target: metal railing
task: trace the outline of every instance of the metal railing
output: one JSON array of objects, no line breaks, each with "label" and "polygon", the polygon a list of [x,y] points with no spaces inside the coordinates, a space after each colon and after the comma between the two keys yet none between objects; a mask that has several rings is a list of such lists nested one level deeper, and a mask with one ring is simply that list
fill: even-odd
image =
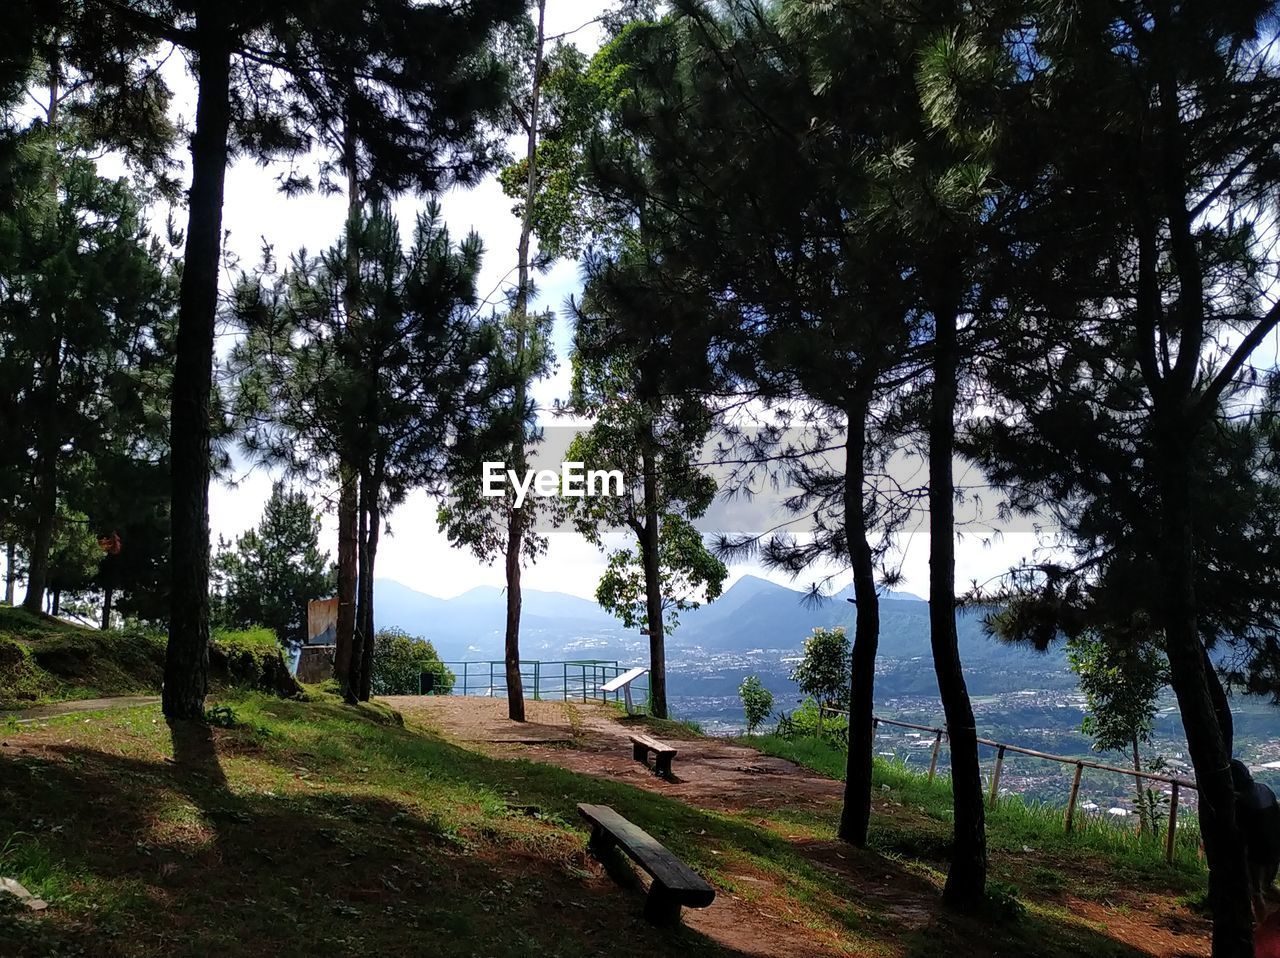
[{"label": "metal railing", "polygon": [[[519,661],[523,696],[537,700],[586,701],[622,701],[622,690],[606,693],[600,688],[612,679],[628,671],[632,666],[620,665],[617,660],[582,659],[578,660],[523,660]],[[456,677],[450,694],[498,697],[507,695],[506,660],[442,662]],[[648,678],[632,683],[632,694],[639,702],[647,703],[649,697]]]},{"label": "metal railing", "polygon": [[[1174,856],[1180,788],[1196,789],[1195,782],[1187,779],[1116,766],[1081,758],[1056,755],[1008,743],[978,737],[978,745],[995,748],[997,752],[996,761],[990,782],[988,804],[994,807],[999,795],[999,785],[1006,752],[1020,753],[1037,759],[1075,766],[1075,770],[1065,815],[1064,828],[1069,833],[1072,829],[1083,770],[1087,768],[1120,774],[1135,779],[1145,779],[1170,785],[1169,808],[1165,839],[1165,859],[1171,863]],[[932,781],[936,774],[942,740],[947,734],[945,729],[873,716],[873,729],[882,724],[934,734],[928,779]],[[848,711],[822,705],[821,711],[848,716]]]}]

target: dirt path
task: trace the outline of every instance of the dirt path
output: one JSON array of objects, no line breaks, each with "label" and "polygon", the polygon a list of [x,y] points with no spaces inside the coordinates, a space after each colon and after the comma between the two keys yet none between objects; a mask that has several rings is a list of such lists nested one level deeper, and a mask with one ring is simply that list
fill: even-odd
[{"label": "dirt path", "polygon": [[526,722],[517,724],[508,719],[506,698],[469,696],[384,696],[379,700],[454,740],[467,742],[529,745],[572,742],[575,735],[575,713],[564,702],[525,701]]},{"label": "dirt path", "polygon": [[[529,727],[514,734],[501,699],[405,697],[388,703],[448,737],[484,744],[489,751],[528,758],[660,793],[708,810],[746,814],[778,828],[779,812],[802,810],[835,813],[842,798],[842,784],[796,765],[720,739],[695,737],[675,739],[678,730],[657,735],[680,749],[673,766],[674,780],[664,780],[633,759],[627,735],[642,723],[630,721],[602,706],[576,703],[528,702]],[[793,920],[779,920],[790,904],[769,874],[735,876],[766,892],[750,903],[723,892],[710,909],[686,911],[686,923],[737,952],[761,958],[808,958],[847,953],[824,935]],[[929,936],[948,920],[938,914],[938,885],[906,870],[889,868],[879,854],[856,850],[841,842],[788,836],[797,850],[819,868],[839,876],[848,887],[850,900],[876,903],[903,933]],[[1205,921],[1174,912],[1171,900],[1136,893],[1131,896],[1108,905],[1069,898],[1057,903],[1109,937],[1153,958],[1178,958],[1209,955]],[[906,811],[889,796],[876,795],[878,814],[901,816]]]},{"label": "dirt path", "polygon": [[104,698],[75,700],[11,711],[0,711],[0,721],[12,719],[21,724],[26,724],[48,719],[85,712],[112,709],[137,707],[158,704],[161,700],[160,696],[116,696]]},{"label": "dirt path", "polygon": [[[712,738],[692,738],[672,743],[679,746],[672,782],[660,778],[633,760],[627,736],[632,728],[643,731],[643,724],[622,718],[613,710],[599,705],[545,701],[526,701],[527,722],[520,726],[507,720],[504,699],[454,696],[427,697],[405,696],[381,700],[446,736],[461,741],[519,746],[519,754],[587,774],[619,780],[708,808],[737,811],[749,808],[829,806],[840,801],[841,785],[787,761],[762,755],[754,750]],[[569,741],[576,746],[570,750],[561,746]]]}]

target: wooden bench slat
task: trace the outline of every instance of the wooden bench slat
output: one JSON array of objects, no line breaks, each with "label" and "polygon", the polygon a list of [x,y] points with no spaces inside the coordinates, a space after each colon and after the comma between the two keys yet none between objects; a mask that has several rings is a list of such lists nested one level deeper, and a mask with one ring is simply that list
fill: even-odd
[{"label": "wooden bench slat", "polygon": [[676,748],[668,744],[642,734],[630,734],[629,738],[632,743],[646,747],[652,751],[662,754],[670,754],[674,756],[677,752]]},{"label": "wooden bench slat", "polygon": [[703,908],[714,900],[716,890],[699,875],[652,836],[608,806],[580,803],[577,808],[582,817],[607,833],[662,889],[675,897],[680,903]]}]

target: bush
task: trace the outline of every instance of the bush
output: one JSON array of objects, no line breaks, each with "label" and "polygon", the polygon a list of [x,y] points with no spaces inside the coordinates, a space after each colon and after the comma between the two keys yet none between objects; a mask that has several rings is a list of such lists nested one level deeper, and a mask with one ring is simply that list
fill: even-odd
[{"label": "bush", "polygon": [[761,682],[757,675],[746,676],[740,686],[739,694],[742,701],[747,724],[747,731],[749,735],[754,733],[755,729],[766,719],[772,710],[773,704],[773,695]]},{"label": "bush", "polygon": [[785,739],[820,738],[840,747],[846,747],[848,739],[848,717],[840,714],[827,714],[820,719],[820,710],[816,701],[812,698],[808,698],[789,714],[780,714],[778,724],[774,734]]},{"label": "bush", "polygon": [[375,695],[406,695],[419,693],[420,673],[431,672],[435,674],[434,694],[449,694],[455,682],[455,675],[443,665],[432,643],[420,637],[412,636],[396,627],[378,630],[375,641],[370,691]]}]

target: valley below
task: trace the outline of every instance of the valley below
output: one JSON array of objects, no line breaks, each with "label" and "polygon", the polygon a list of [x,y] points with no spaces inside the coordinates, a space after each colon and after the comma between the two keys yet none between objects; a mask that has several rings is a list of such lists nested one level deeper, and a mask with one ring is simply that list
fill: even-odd
[{"label": "valley below", "polygon": [[[673,716],[695,722],[710,735],[740,735],[746,730],[737,686],[752,673],[774,694],[774,715],[760,731],[772,731],[780,714],[800,706],[802,697],[789,675],[812,628],[843,626],[852,631],[854,609],[843,592],[815,605],[798,591],[748,575],[734,584],[716,603],[681,614],[680,626],[668,636],[668,696]],[[982,629],[982,610],[963,610],[958,617],[960,649],[980,737],[1048,753],[1129,767],[1132,756],[1094,752],[1081,727],[1085,701],[1060,647],[1043,653],[993,640]],[[381,579],[377,585],[379,622],[431,640],[455,673],[468,662],[470,694],[488,694],[485,680],[476,688],[474,675],[502,655],[503,602],[500,590],[481,587],[452,599],[436,598]],[[936,728],[944,723],[929,646],[927,604],[915,596],[890,592],[881,601],[882,628],[876,672],[876,715]],[[648,639],[626,629],[589,600],[558,593],[525,591],[521,645],[523,658],[548,663],[598,659],[629,667],[648,663]],[[1280,791],[1280,712],[1266,700],[1235,699],[1236,753],[1253,768],[1256,777]],[[1074,766],[1008,753],[1001,775],[1001,793],[1021,795],[1028,802],[1066,803]],[[1152,744],[1142,750],[1144,765],[1174,777],[1192,778],[1182,727],[1171,692],[1163,695]],[[1082,811],[1127,818],[1134,808],[1134,779],[1090,768],[1081,778]],[[932,735],[881,724],[876,733],[877,754],[925,770],[931,761]],[[995,749],[981,749],[985,775],[995,763]],[[1195,795],[1184,792],[1179,804],[1194,808]],[[945,770],[948,752],[942,748],[938,767]],[[1167,797],[1168,785],[1155,790]]]}]

